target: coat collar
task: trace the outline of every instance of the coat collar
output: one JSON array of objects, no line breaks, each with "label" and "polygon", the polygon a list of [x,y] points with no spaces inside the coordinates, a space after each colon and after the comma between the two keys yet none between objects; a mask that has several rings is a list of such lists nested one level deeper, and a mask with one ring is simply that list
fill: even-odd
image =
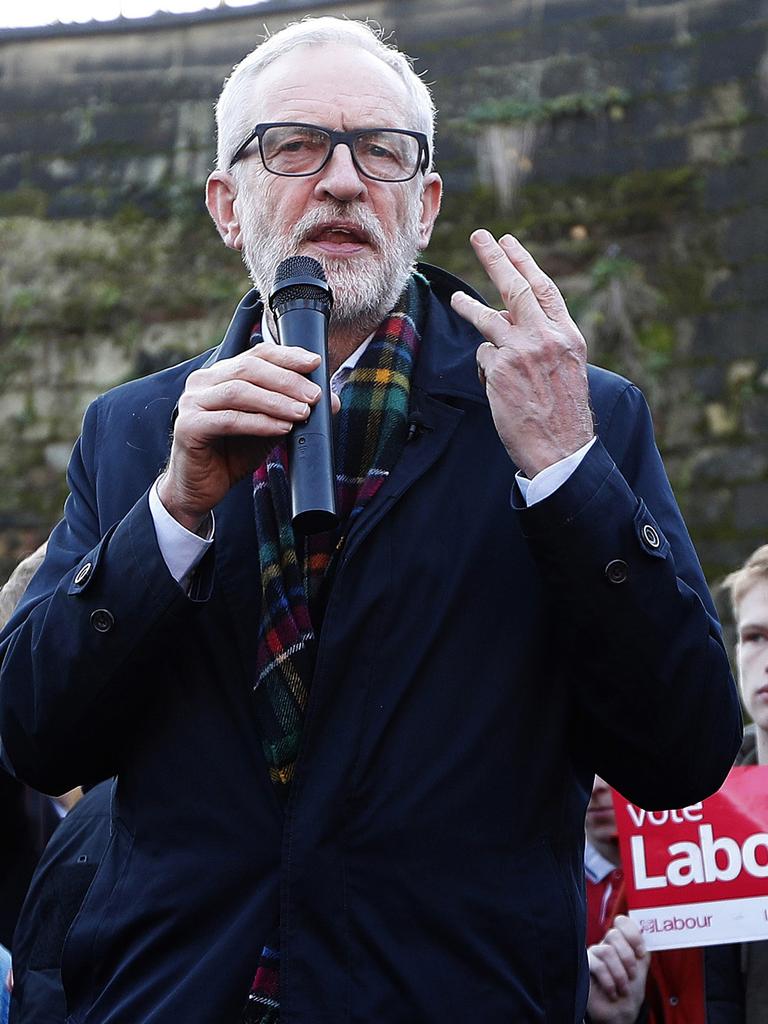
[{"label": "coat collar", "polygon": [[460,279],[440,268],[420,263],[417,268],[430,282],[430,299],[427,314],[427,321],[415,371],[414,386],[435,397],[456,398],[487,404],[485,390],[478,377],[476,362],[476,351],[484,338],[450,307],[450,298],[455,291],[462,290],[482,303],[487,304],[481,295]]}]

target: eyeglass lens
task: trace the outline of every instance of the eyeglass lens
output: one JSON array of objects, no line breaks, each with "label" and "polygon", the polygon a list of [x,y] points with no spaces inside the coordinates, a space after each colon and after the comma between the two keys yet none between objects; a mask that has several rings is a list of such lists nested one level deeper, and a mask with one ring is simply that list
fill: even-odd
[{"label": "eyeglass lens", "polygon": [[[263,158],[266,168],[275,173],[287,175],[311,174],[320,169],[328,154],[331,146],[331,136],[323,130],[299,126],[273,126],[265,131],[261,141]],[[384,130],[357,135],[353,144],[354,156],[360,169],[366,174],[378,179],[394,181],[408,178],[416,171],[420,153],[418,140],[412,136]]]}]

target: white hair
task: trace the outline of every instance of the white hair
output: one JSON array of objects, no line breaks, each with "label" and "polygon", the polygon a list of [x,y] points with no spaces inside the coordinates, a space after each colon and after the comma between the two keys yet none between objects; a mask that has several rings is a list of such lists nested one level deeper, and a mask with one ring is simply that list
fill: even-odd
[{"label": "white hair", "polygon": [[217,169],[226,171],[237,147],[254,126],[249,119],[249,98],[255,77],[269,65],[298,46],[309,44],[317,45],[337,43],[360,47],[377,57],[398,74],[407,90],[416,120],[415,128],[427,135],[431,160],[433,151],[435,108],[429,88],[414,70],[411,59],[386,41],[381,27],[373,23],[324,16],[315,18],[309,17],[291,24],[267,38],[234,67],[232,73],[225,83],[216,105],[217,139]]}]

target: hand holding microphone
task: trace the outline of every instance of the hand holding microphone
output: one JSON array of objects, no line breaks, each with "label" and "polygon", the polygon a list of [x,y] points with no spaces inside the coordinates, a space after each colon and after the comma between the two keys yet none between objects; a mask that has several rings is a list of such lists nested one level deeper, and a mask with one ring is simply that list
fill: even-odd
[{"label": "hand holding microphone", "polygon": [[[329,394],[327,369],[318,372],[324,361],[324,350],[309,351],[306,343],[314,336],[317,343],[317,321],[312,333],[298,337],[288,330],[291,340],[279,345],[263,342],[228,359],[223,359],[190,374],[178,405],[169,461],[158,482],[158,496],[169,513],[186,528],[196,532],[209,513],[237,482],[254,471],[278,439],[288,435],[298,423],[309,427],[310,410],[325,398],[330,412],[332,402],[338,407],[337,397]],[[312,280],[330,309],[330,294],[319,264],[309,259]],[[278,272],[278,285],[272,294],[280,298],[280,284],[291,280]],[[288,295],[288,306],[301,299],[301,295]],[[310,303],[317,300],[316,291],[309,296]],[[319,314],[326,326],[327,334],[327,315]],[[326,522],[328,509],[320,509]],[[310,451],[317,446],[310,440]],[[318,376],[318,383],[309,377]]]}]

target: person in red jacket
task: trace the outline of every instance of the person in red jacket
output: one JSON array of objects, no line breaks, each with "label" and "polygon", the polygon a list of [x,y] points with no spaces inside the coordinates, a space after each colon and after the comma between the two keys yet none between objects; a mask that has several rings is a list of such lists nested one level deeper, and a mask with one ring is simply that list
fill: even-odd
[{"label": "person in red jacket", "polygon": [[648,955],[638,927],[626,914],[627,906],[613,803],[609,784],[596,777],[586,819],[585,873],[587,901],[587,939],[590,974],[589,1020],[596,1024],[701,1024],[707,1023],[703,950],[699,948],[667,950]]}]

